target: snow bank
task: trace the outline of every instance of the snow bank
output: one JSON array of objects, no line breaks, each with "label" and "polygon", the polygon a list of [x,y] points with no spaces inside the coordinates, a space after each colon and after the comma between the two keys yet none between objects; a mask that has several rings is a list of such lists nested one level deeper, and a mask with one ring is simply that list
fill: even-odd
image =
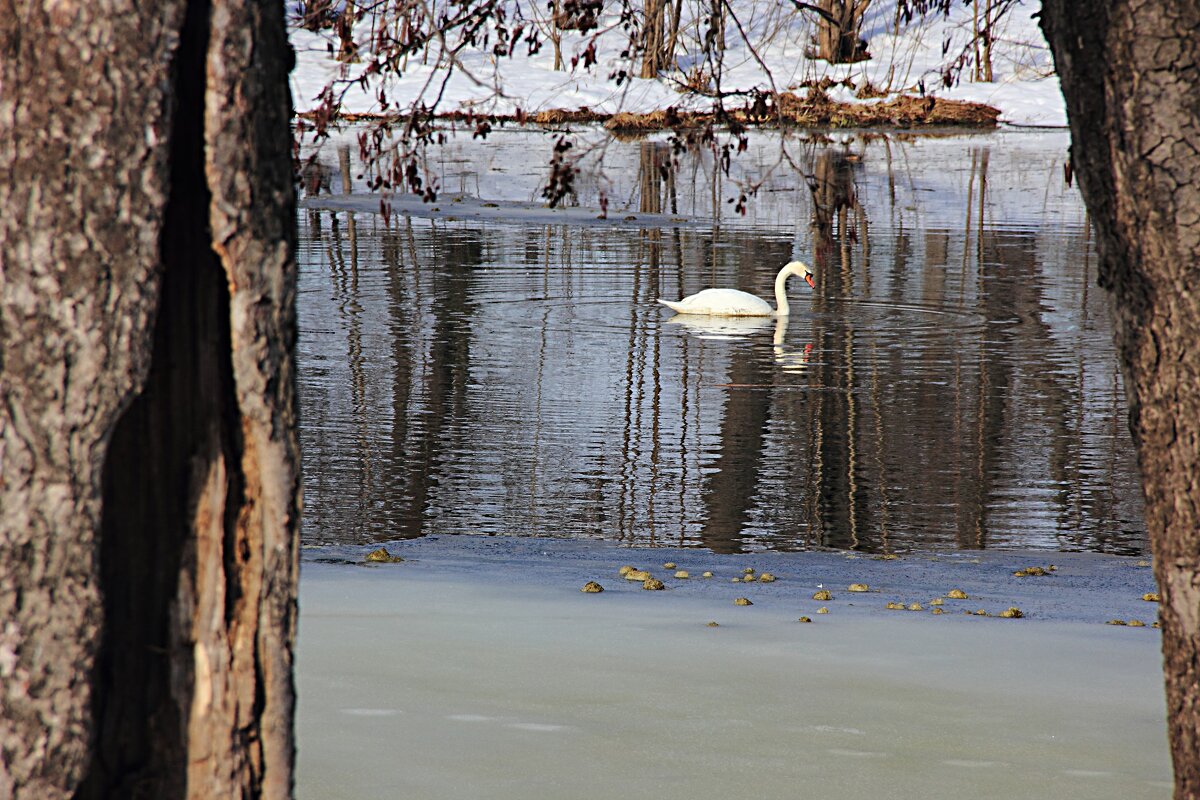
[{"label": "snow bank", "polygon": [[[849,79],[859,86],[865,80],[887,92],[923,92],[949,98],[982,102],[1002,109],[1002,121],[1017,125],[1064,126],[1065,110],[1049,51],[1033,16],[1038,4],[1018,5],[997,24],[992,58],[993,82],[973,83],[969,66],[954,87],[944,87],[942,77],[948,66],[970,49],[972,8],[957,7],[948,17],[934,16],[897,27],[894,2],[874,3],[864,31],[872,59],[854,64],[835,66],[806,57],[813,30],[812,20],[785,4],[755,0],[735,0],[731,7],[750,41],[743,40],[732,23],[727,29],[722,91],[737,93],[755,89],[798,90],[805,82]],[[569,69],[555,71],[550,46],[531,56],[520,50],[508,59],[472,51],[459,56],[462,67],[443,85],[445,74],[414,57],[405,66],[403,78],[385,82],[388,109],[378,104],[374,91],[342,82],[344,111],[379,112],[405,107],[423,96],[428,104],[441,92],[441,109],[504,114],[585,107],[603,113],[646,112],[671,106],[703,110],[712,102],[702,96],[681,94],[677,89],[704,67],[698,54],[681,45],[676,69],[663,73],[658,80],[629,79],[619,86],[607,77],[617,69],[630,67],[618,57],[624,42],[618,30],[598,40],[599,62],[591,68],[569,68],[570,58],[585,49],[591,37],[567,32],[562,43]],[[355,81],[365,64],[342,65],[331,58],[327,37],[294,27],[290,37],[297,54],[297,66],[292,75],[293,102],[300,111],[311,109],[330,81]],[[363,48],[370,41],[371,19],[366,19],[355,33]],[[853,99],[852,91],[842,88],[832,93],[839,100]]]}]

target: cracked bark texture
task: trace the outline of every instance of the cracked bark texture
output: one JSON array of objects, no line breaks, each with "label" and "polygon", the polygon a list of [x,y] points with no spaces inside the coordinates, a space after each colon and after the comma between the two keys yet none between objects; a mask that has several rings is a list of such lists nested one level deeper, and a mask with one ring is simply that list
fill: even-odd
[{"label": "cracked bark texture", "polygon": [[292,669],[300,489],[293,396],[294,200],[291,179],[287,74],[290,64],[281,4],[207,0],[156,0],[152,3],[0,0],[0,324],[0,798],[239,796],[286,797],[292,792]]},{"label": "cracked bark texture", "polygon": [[1130,426],[1138,451],[1155,572],[1162,599],[1160,608],[1169,736],[1175,772],[1175,798],[1200,798],[1200,323],[1200,36],[1200,5],[1193,0],[1044,1],[1041,23],[1055,56],[1070,119],[1073,165],[1097,234],[1101,285],[1110,291],[1117,318],[1117,344],[1127,387]]}]

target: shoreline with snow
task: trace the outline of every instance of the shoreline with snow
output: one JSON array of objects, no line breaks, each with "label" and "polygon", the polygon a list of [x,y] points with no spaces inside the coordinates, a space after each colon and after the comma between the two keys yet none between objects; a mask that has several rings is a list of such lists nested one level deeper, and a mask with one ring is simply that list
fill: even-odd
[{"label": "shoreline with snow", "polygon": [[[741,107],[760,94],[773,98],[819,85],[829,101],[849,107],[892,102],[901,97],[981,104],[998,109],[1000,124],[1030,127],[1066,127],[1065,107],[1047,46],[1033,16],[1038,4],[1017,4],[993,28],[992,82],[973,81],[961,61],[971,48],[971,10],[961,6],[946,16],[932,15],[901,24],[893,2],[872,4],[862,32],[873,58],[855,63],[833,65],[807,57],[813,30],[811,19],[776,4],[739,0],[730,6],[746,36],[729,34],[721,58],[720,84],[700,88],[736,99],[729,108]],[[713,113],[713,99],[693,89],[706,68],[694,44],[680,43],[674,65],[652,80],[626,76],[634,71],[628,58],[621,58],[622,36],[613,30],[600,37],[569,31],[559,31],[566,64],[591,48],[595,64],[556,70],[548,46],[530,54],[518,49],[503,58],[483,48],[467,49],[451,56],[435,51],[403,61],[401,76],[378,74],[369,51],[379,28],[387,23],[381,16],[361,19],[354,33],[361,54],[358,63],[339,63],[333,56],[331,34],[292,27],[290,38],[298,60],[291,81],[296,112],[310,115],[327,89],[338,95],[340,113],[361,118],[391,115],[423,102],[440,114],[485,119],[532,118],[551,112],[585,112],[606,118],[623,113],[642,115],[674,109],[680,115]],[[882,99],[861,99],[855,95],[864,91]]]}]

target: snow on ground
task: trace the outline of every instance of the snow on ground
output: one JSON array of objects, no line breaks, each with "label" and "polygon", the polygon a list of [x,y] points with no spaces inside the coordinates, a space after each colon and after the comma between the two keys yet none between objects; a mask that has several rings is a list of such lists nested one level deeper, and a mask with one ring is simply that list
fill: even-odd
[{"label": "snow on ground", "polygon": [[[969,65],[953,87],[943,88],[941,76],[946,66],[970,48],[972,8],[958,7],[949,15],[917,19],[897,30],[894,1],[873,4],[863,30],[872,59],[854,64],[833,66],[805,56],[813,30],[811,18],[772,0],[736,0],[731,6],[749,45],[732,22],[727,27],[722,91],[745,92],[755,88],[799,91],[801,82],[849,78],[860,86],[864,77],[877,87],[893,92],[920,92],[990,104],[1002,110],[1001,121],[1014,125],[1065,126],[1065,109],[1049,51],[1033,16],[1038,9],[1036,1],[1016,6],[996,25],[992,83],[972,82]],[[440,93],[442,111],[473,109],[487,114],[585,108],[604,113],[623,111],[645,112],[664,108],[707,109],[711,101],[697,95],[683,95],[677,89],[691,73],[706,68],[696,51],[697,26],[691,25],[679,49],[678,69],[664,72],[658,80],[630,79],[619,86],[607,76],[625,65],[618,57],[625,40],[617,29],[599,38],[599,63],[590,69],[569,67],[571,57],[584,49],[591,37],[567,32],[562,43],[567,69],[556,72],[550,45],[531,57],[520,50],[514,57],[498,59],[486,52],[466,51],[460,57],[461,67],[445,81],[446,71],[434,68],[436,51],[424,65],[416,56],[407,62],[402,79],[390,79],[385,85],[388,108],[381,107],[373,90],[344,82],[343,110],[355,112],[395,111],[423,97],[428,104]],[[296,28],[290,33],[298,62],[291,79],[296,109],[310,110],[327,84],[338,79],[355,80],[366,64],[341,65],[331,58],[326,36]],[[362,22],[355,34],[364,48],[370,40],[372,20]],[[850,90],[839,86],[829,92],[837,99],[853,100]]]},{"label": "snow on ground", "polygon": [[[1132,559],[1093,554],[959,553],[883,560],[824,552],[718,555],[699,549],[633,549],[610,543],[489,537],[430,537],[387,546],[407,562],[363,567],[364,549],[307,549],[303,566],[297,671],[299,694],[297,791],[300,798],[556,798],[616,796],[670,798],[762,797],[909,798],[1168,798],[1170,787],[1157,630],[1103,625],[1109,617],[1152,619],[1156,607],[1139,596],[1152,588],[1151,570]],[[616,576],[622,563],[648,568],[669,587],[652,593]],[[1000,611],[1012,604],[1028,612],[1023,620],[965,615],[962,610]],[[774,583],[731,583],[747,566],[779,576]],[[971,599],[944,601],[945,614],[933,616],[927,601],[960,587]],[[1057,565],[1054,575],[1016,578],[1014,568]],[[922,602],[922,612],[884,609],[887,601]],[[590,579],[606,587],[600,595],[578,591]],[[868,583],[872,592],[850,593],[850,582]],[[811,599],[819,587],[831,590],[832,600]]]}]

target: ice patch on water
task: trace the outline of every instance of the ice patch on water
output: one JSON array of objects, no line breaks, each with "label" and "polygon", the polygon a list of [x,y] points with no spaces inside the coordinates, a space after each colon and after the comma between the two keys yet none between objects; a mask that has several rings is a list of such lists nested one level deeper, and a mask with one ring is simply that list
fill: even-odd
[{"label": "ice patch on water", "polygon": [[852,728],[823,725],[815,725],[807,728],[808,731],[819,733],[833,733],[857,735],[866,735],[865,731],[856,728]]},{"label": "ice patch on water", "polygon": [[[748,775],[758,797],[793,797],[798,784],[813,798],[875,797],[903,800],[979,796],[963,788],[983,781],[990,797],[1068,800],[1168,800],[1170,774],[1157,635],[1117,636],[1100,623],[905,615],[850,608],[810,626],[793,625],[821,578],[754,588],[762,598],[714,638],[698,621],[731,616],[733,585],[695,583],[673,593],[615,592],[600,604],[577,592],[583,583],[635,558],[617,548],[595,546],[596,559],[547,561],[536,553],[551,545],[506,539],[501,556],[480,557],[468,543],[423,558],[421,572],[404,573],[308,562],[300,590],[307,615],[298,653],[298,800],[383,800],[400,795],[436,800],[586,797],[618,776],[657,776],[650,793],[658,800],[745,796]],[[1097,591],[1095,609],[1118,608],[1125,596],[1144,602],[1123,582]],[[388,717],[346,714],[370,698],[404,703],[403,711]],[[1058,592],[1049,609],[1078,599],[1074,585],[1020,584],[1014,591]],[[967,579],[948,573],[912,591],[931,597]],[[772,572],[799,574],[811,554],[782,554]],[[884,577],[864,570],[852,578],[884,586]],[[687,551],[665,551],[652,559],[684,561]]]},{"label": "ice patch on water", "polygon": [[1114,773],[1107,771],[1101,771],[1074,769],[1067,769],[1062,771],[1063,774],[1071,777],[1088,778],[1105,778],[1112,777]]},{"label": "ice patch on water", "polygon": [[384,717],[397,715],[403,713],[400,709],[380,708],[344,708],[339,711],[348,715],[366,717]]},{"label": "ice patch on water", "polygon": [[551,732],[565,730],[567,726],[554,724],[536,723],[510,723],[504,727],[520,730],[538,732]]}]

